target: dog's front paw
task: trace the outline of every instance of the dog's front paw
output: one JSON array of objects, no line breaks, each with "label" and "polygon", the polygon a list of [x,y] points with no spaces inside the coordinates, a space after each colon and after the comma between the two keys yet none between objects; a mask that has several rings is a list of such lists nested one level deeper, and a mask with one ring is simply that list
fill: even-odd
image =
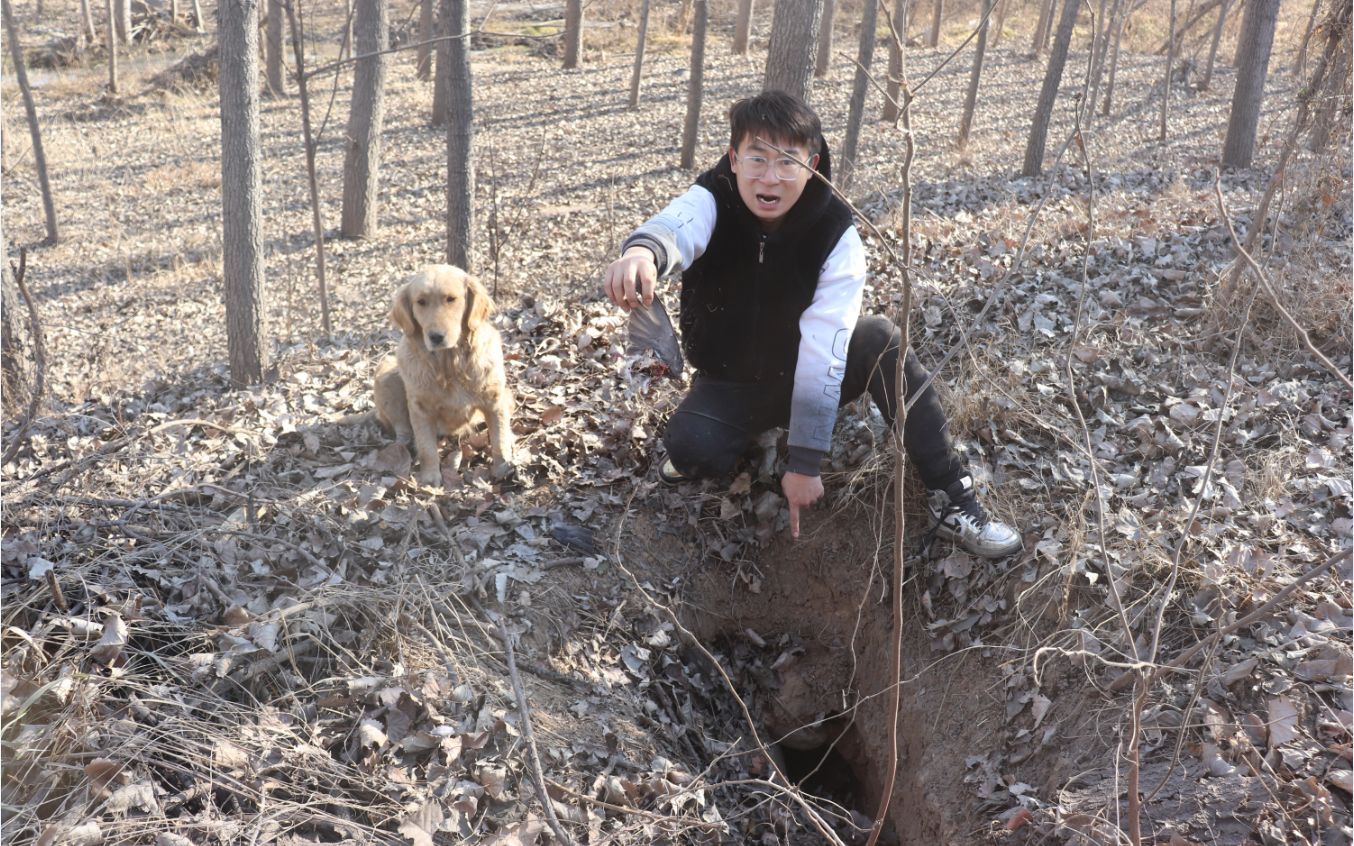
[{"label": "dog's front paw", "polygon": [[492,476],[497,479],[505,479],[514,476],[518,470],[518,466],[513,459],[508,458],[497,461],[491,469]]},{"label": "dog's front paw", "polygon": [[415,479],[419,485],[427,487],[440,487],[442,484],[442,478],[440,466],[434,465],[421,468],[415,475]]}]

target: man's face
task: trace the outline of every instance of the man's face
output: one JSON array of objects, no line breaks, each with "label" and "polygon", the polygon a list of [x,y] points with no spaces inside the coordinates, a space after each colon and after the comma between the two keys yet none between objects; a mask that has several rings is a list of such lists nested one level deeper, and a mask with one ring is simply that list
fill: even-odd
[{"label": "man's face", "polygon": [[811,171],[796,164],[794,160],[806,162],[812,167],[817,167],[818,155],[809,153],[808,147],[802,142],[770,138],[770,145],[753,136],[744,138],[737,149],[730,148],[731,167],[736,176],[740,196],[747,207],[761,222],[765,230],[774,232],[797,202],[812,176]]}]

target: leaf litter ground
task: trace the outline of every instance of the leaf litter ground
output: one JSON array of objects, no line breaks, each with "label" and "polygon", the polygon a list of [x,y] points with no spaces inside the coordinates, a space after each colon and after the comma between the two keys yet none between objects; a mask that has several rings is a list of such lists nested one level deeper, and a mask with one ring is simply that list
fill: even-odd
[{"label": "leaf litter ground", "polygon": [[[320,338],[297,103],[264,100],[265,232],[276,377],[260,389],[228,389],[220,297],[218,120],[213,96],[148,81],[175,57],[149,56],[121,99],[96,94],[98,69],[43,77],[37,95],[66,241],[30,252],[28,282],[43,316],[51,396],[14,463],[4,467],[4,713],[6,824],[19,842],[536,842],[550,836],[531,782],[502,636],[516,644],[550,797],[563,824],[580,842],[817,842],[794,803],[767,782],[771,769],[714,668],[687,645],[668,608],[721,659],[786,767],[798,753],[852,777],[804,781],[845,841],[857,840],[882,791],[892,521],[886,438],[867,408],[845,409],[828,469],[829,496],[798,545],[785,541],[773,435],[731,481],[662,488],[652,471],[664,419],[681,395],[653,358],[623,355],[624,321],[598,297],[597,276],[623,234],[691,181],[675,162],[685,92],[683,55],[651,54],[640,112],[623,108],[630,56],[600,53],[575,74],[513,48],[476,52],[479,269],[498,301],[523,455],[515,480],[493,480],[477,440],[442,494],[410,487],[408,457],[369,422],[371,368],[395,343],[384,314],[399,278],[443,253],[442,134],[426,126],[430,95],[403,55],[391,65],[380,235],[367,241],[327,240],[336,335]],[[1165,612],[1160,659],[1167,662],[1350,544],[1349,395],[1302,352],[1262,299],[1254,308],[1234,375],[1227,362],[1249,290],[1219,287],[1232,256],[1208,171],[1223,129],[1232,75],[1223,68],[1212,91],[1174,90],[1169,144],[1153,142],[1160,58],[1126,55],[1115,115],[1093,126],[1094,230],[1087,229],[1090,183],[1074,153],[1039,179],[1013,179],[1040,71],[1036,63],[1006,48],[990,53],[974,140],[963,155],[949,147],[968,68],[953,62],[928,84],[916,106],[913,342],[927,362],[964,344],[940,378],[960,443],[994,510],[1025,532],[1026,552],[999,567],[924,541],[919,508],[908,511],[903,756],[892,821],[903,842],[1103,842],[1122,813],[1114,754],[1131,711],[1122,678],[1129,645],[1112,617],[1111,579],[1136,620],[1154,616],[1192,505],[1202,497]],[[1348,560],[1157,684],[1143,711],[1144,780],[1153,835],[1171,843],[1349,843],[1350,599]],[[1325,353],[1349,368],[1349,147],[1299,160],[1268,246],[1270,270]],[[902,143],[895,128],[867,123],[853,199],[895,243]],[[724,104],[756,87],[760,64],[711,50],[699,158],[714,159],[725,142]],[[40,205],[28,157],[11,147],[4,221],[11,246],[40,239]],[[325,221],[337,220],[343,152],[337,107],[318,151]],[[1257,160],[1270,161],[1291,117],[1292,78],[1272,76]],[[840,138],[851,71],[843,62],[815,89],[830,140]],[[872,234],[870,309],[895,309],[901,277]],[[1222,191],[1244,227],[1270,175],[1260,170],[1225,177]],[[1089,460],[1067,393],[1069,367],[1105,498],[1102,538]],[[1205,489],[1206,460],[1220,426],[1220,453]],[[1071,120],[1061,111],[1050,136],[1059,144]],[[913,74],[942,55],[916,51]],[[1014,258],[1037,209],[1024,261]]]}]

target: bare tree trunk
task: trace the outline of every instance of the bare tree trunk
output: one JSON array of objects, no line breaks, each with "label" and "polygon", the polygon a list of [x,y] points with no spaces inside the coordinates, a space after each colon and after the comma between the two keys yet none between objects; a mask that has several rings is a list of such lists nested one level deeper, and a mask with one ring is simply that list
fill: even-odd
[{"label": "bare tree trunk", "polygon": [[131,0],[113,0],[113,5],[116,23],[116,29],[118,38],[122,44],[127,45],[131,43],[132,20],[131,9]]},{"label": "bare tree trunk", "polygon": [[[41,190],[46,221],[46,243],[56,243],[59,239],[57,220],[48,174],[48,170],[38,120],[37,112],[28,79],[22,50],[9,0],[0,0],[3,4],[0,9],[3,13],[5,33],[9,46],[14,69],[15,79],[19,86],[28,122],[36,170]],[[0,262],[6,259],[0,254]]]},{"label": "bare tree trunk", "polygon": [[814,75],[818,78],[824,78],[827,74],[831,64],[831,55],[833,48],[833,31],[837,0],[825,0],[819,30],[819,37]]},{"label": "bare tree trunk", "polygon": [[881,116],[882,120],[892,125],[896,125],[900,117],[901,95],[901,82],[904,71],[904,53],[908,23],[908,0],[895,0],[892,18],[892,31],[889,46],[889,62],[885,104]]},{"label": "bare tree trunk", "polygon": [[836,176],[839,186],[844,190],[850,187],[857,169],[857,152],[864,111],[877,35],[878,0],[865,0],[862,15],[861,29],[857,57],[857,63],[849,104],[848,117],[839,170]]},{"label": "bare tree trunk", "polygon": [[1041,90],[1025,154],[1021,176],[1038,176],[1041,172],[1048,128],[1066,60],[1079,8],[1079,0],[1065,0]]},{"label": "bare tree trunk", "polygon": [[206,25],[201,6],[200,0],[193,0],[194,27],[196,32],[200,34],[206,32]]},{"label": "bare tree trunk", "polygon": [[285,6],[289,19],[293,52],[297,70],[298,90],[301,108],[310,200],[312,211],[312,228],[317,257],[317,272],[323,336],[327,339],[331,336],[331,324],[327,288],[324,231],[320,204],[316,164],[316,142],[313,135],[304,56],[304,30],[298,2],[288,2]]},{"label": "bare tree trunk", "polygon": [[261,232],[261,203],[262,185],[259,131],[258,0],[219,0],[219,89],[221,105],[223,236],[223,280],[231,380],[237,385],[261,383],[266,365],[266,315]]},{"label": "bare tree trunk", "polygon": [[1245,0],[1241,0],[1240,5],[1242,16],[1236,49],[1233,55],[1231,66],[1238,69],[1244,60],[1245,34],[1251,27],[1251,19],[1259,2],[1249,2]]},{"label": "bare tree trunk", "polygon": [[[447,82],[450,77],[449,66],[450,60],[450,43],[446,39],[437,43],[435,55],[434,86],[431,121],[433,128],[446,126],[448,118],[448,95]],[[452,33],[451,24],[447,18],[445,0],[437,0],[439,4],[436,26],[437,33],[444,38]]]},{"label": "bare tree trunk", "polygon": [[266,82],[269,93],[274,96],[282,96],[286,93],[285,60],[283,30],[283,0],[268,0],[267,5],[266,36]]},{"label": "bare tree trunk", "polygon": [[108,88],[109,92],[114,94],[118,93],[118,63],[113,0],[106,0],[107,22],[107,39],[109,78]]},{"label": "bare tree trunk", "polygon": [[1042,54],[1047,38],[1047,34],[1050,24],[1056,0],[1043,0],[1040,9],[1040,14],[1036,26],[1031,47],[1032,54],[1037,56]]},{"label": "bare tree trunk", "polygon": [[[1110,46],[1111,37],[1122,0],[1114,0],[1111,6],[1107,0],[1099,0],[1095,21],[1095,30],[1092,44],[1089,95],[1087,101],[1090,105],[1083,115],[1088,124],[1095,112],[1094,104],[1098,102],[1099,87]],[[1106,9],[1109,5],[1108,15]]]},{"label": "bare tree trunk", "polygon": [[170,20],[176,23],[180,16],[179,0],[170,0],[169,7]]},{"label": "bare tree trunk", "polygon": [[747,55],[749,47],[750,31],[754,4],[754,0],[739,0],[733,47],[733,52],[737,55]]},{"label": "bare tree trunk", "polygon": [[[1330,76],[1320,96],[1320,106],[1315,115],[1311,133],[1308,140],[1308,150],[1319,154],[1330,148],[1334,127],[1341,125],[1347,129],[1351,126],[1351,107],[1350,80],[1351,68],[1348,38],[1348,28],[1343,35],[1331,33],[1328,46],[1340,45],[1340,50],[1328,50],[1330,70]],[[1343,121],[1337,121],[1342,115]]]},{"label": "bare tree trunk", "polygon": [[1170,0],[1168,28],[1168,47],[1163,85],[1162,103],[1160,112],[1158,142],[1165,142],[1167,138],[1167,120],[1176,52],[1175,24],[1176,0]]},{"label": "bare tree trunk", "polygon": [[97,31],[95,28],[90,5],[90,0],[80,0],[81,10],[81,17],[82,35],[86,46],[92,46],[97,39]]},{"label": "bare tree trunk", "polygon": [[1013,0],[998,0],[997,19],[994,27],[991,33],[991,48],[996,49],[999,45],[1004,32],[1006,18]]},{"label": "bare tree trunk", "polygon": [[957,146],[961,150],[966,149],[973,119],[986,47],[988,22],[994,0],[983,0],[982,9],[983,19],[980,25],[975,47],[974,59],[960,124]]},{"label": "bare tree trunk", "polygon": [[934,48],[938,46],[944,7],[944,0],[934,0],[933,11],[933,17],[928,38],[928,46]]},{"label": "bare tree trunk", "polygon": [[1203,79],[1200,86],[1201,90],[1206,90],[1210,88],[1216,57],[1227,16],[1232,6],[1231,0],[1224,0],[1219,10],[1217,21],[1215,25],[1212,37],[1208,60],[1207,61]]},{"label": "bare tree trunk", "polygon": [[764,90],[781,90],[808,101],[815,61],[816,38],[824,0],[780,0],[775,4],[764,83]]},{"label": "bare tree trunk", "polygon": [[1279,4],[1279,0],[1255,0],[1255,4],[1246,20],[1247,26],[1241,34],[1241,48],[1238,52],[1245,58],[1237,70],[1234,93],[1222,157],[1222,166],[1232,168],[1249,168],[1253,157],[1255,139],[1263,96],[1263,87],[1271,53]]},{"label": "bare tree trunk", "polygon": [[708,23],[708,0],[694,0],[694,28],[691,52],[686,114],[684,123],[683,138],[679,166],[689,169],[694,166],[695,154],[699,132],[699,120],[703,94],[704,54]]},{"label": "bare tree trunk", "polygon": [[354,74],[353,93],[346,142],[341,227],[342,236],[353,238],[371,237],[377,232],[379,221],[379,205],[381,146],[384,112],[384,88],[388,55],[382,52],[389,45],[387,0],[357,0],[354,53],[358,58]]},{"label": "bare tree trunk", "polygon": [[1314,0],[1312,8],[1300,43],[1300,47],[1293,68],[1293,75],[1300,77],[1304,73],[1306,58],[1311,37],[1314,30],[1320,7],[1323,0]]},{"label": "bare tree trunk", "polygon": [[30,391],[30,362],[33,352],[33,339],[24,319],[18,291],[8,263],[3,233],[0,233],[0,402],[6,414],[21,408]]},{"label": "bare tree trunk", "polygon": [[630,86],[629,108],[638,109],[640,88],[651,5],[650,0],[641,0],[639,25],[637,35],[636,50]]},{"label": "bare tree trunk", "polygon": [[432,77],[432,46],[431,42],[434,37],[434,0],[419,0],[419,37],[420,45],[417,50],[416,66],[418,79],[426,81]]},{"label": "bare tree trunk", "polygon": [[448,24],[448,32],[456,37],[448,40],[446,89],[448,93],[447,148],[448,175],[447,190],[447,260],[469,272],[473,271],[472,260],[473,204],[475,185],[475,174],[473,158],[473,96],[470,58],[469,0],[442,0],[443,11]]},{"label": "bare tree trunk", "polygon": [[564,46],[563,69],[576,69],[583,62],[583,21],[584,13],[582,0],[566,0],[565,9]]},{"label": "bare tree trunk", "polygon": [[1109,115],[1111,111],[1123,33],[1134,10],[1130,7],[1125,9],[1124,13],[1120,19],[1115,33],[1110,61],[1109,74],[1101,114],[1105,116]]}]

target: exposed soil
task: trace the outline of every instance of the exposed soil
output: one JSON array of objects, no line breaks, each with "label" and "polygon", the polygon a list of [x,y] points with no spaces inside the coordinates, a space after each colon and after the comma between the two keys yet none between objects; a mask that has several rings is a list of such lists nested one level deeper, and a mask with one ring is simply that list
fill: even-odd
[{"label": "exposed soil", "polygon": [[[552,809],[578,843],[822,843],[803,801],[847,843],[863,843],[887,781],[893,642],[902,637],[898,764],[882,843],[1123,843],[1123,744],[1132,715],[1130,657],[1161,634],[1155,659],[1167,664],[1350,546],[1350,392],[1300,345],[1267,298],[1222,285],[1234,256],[1211,176],[1230,100],[1232,69],[1218,66],[1212,91],[1174,83],[1169,142],[1156,142],[1161,58],[1132,52],[1121,59],[1115,108],[1089,131],[1094,179],[1070,146],[1071,109],[1056,114],[1046,176],[1015,179],[1042,67],[1009,42],[989,53],[973,141],[963,153],[951,147],[969,67],[937,50],[909,51],[914,80],[940,66],[917,99],[912,339],[926,363],[961,350],[938,376],[959,444],[991,510],[1024,532],[1025,552],[994,564],[927,539],[918,489],[908,488],[902,630],[892,622],[893,502],[889,446],[869,408],[842,411],[826,476],[828,496],[791,543],[775,474],[784,446],[754,452],[734,478],[667,488],[654,478],[663,421],[683,391],[650,356],[625,353],[625,320],[597,296],[597,276],[623,234],[692,180],[676,162],[687,72],[680,36],[657,31],[640,109],[627,110],[629,10],[597,9],[610,22],[584,70],[562,74],[534,30],[545,11],[504,7],[525,36],[485,35],[475,51],[478,273],[493,289],[517,402],[521,468],[510,481],[489,475],[482,434],[440,492],[412,486],[408,456],[369,421],[371,366],[392,348],[388,296],[405,273],[444,254],[444,133],[426,125],[432,91],[399,53],[389,75],[380,233],[360,242],[336,237],[348,76],[341,76],[318,150],[334,335],[320,332],[298,107],[294,95],[262,102],[271,379],[242,391],[227,380],[221,286],[219,126],[211,56],[168,29],[128,57],[123,96],[102,94],[103,67],[53,62],[33,78],[64,238],[44,246],[40,197],[11,82],[6,78],[4,230],[11,259],[22,245],[46,340],[46,398],[4,474],[4,828],[15,843],[540,843],[552,838],[527,752],[504,639],[514,647]],[[1142,712],[1145,839],[1219,844],[1350,843],[1351,607],[1347,558],[1152,686]],[[1298,153],[1265,240],[1263,258],[1283,300],[1339,369],[1350,370],[1350,151],[1347,124],[1328,149]],[[901,299],[901,272],[884,245],[897,245],[903,143],[895,127],[867,121],[851,197],[872,222],[869,309],[888,314]],[[1219,188],[1243,233],[1252,220],[1302,83],[1286,69],[1270,75],[1255,170],[1224,175]],[[729,57],[721,18],[709,49],[698,159],[721,154],[726,103],[758,87],[763,56]],[[830,142],[841,138],[852,68],[843,60],[814,89]],[[310,33],[315,66],[332,56],[341,22],[319,14]],[[7,400],[5,446],[15,438],[23,404]],[[1087,56],[1074,50],[1063,95],[1071,97]],[[1121,594],[1134,636],[1124,634],[1110,586]],[[317,82],[317,120],[331,107]]]}]

